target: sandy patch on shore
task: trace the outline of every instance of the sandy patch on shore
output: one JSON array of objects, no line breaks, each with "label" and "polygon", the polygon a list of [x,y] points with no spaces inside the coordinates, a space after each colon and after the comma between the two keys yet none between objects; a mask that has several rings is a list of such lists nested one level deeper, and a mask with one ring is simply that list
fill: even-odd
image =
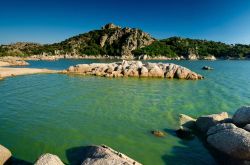
[{"label": "sandy patch on shore", "polygon": [[23,75],[33,74],[44,73],[57,73],[60,71],[53,70],[43,69],[27,68],[14,68],[0,67],[0,79],[2,78],[14,76]]}]

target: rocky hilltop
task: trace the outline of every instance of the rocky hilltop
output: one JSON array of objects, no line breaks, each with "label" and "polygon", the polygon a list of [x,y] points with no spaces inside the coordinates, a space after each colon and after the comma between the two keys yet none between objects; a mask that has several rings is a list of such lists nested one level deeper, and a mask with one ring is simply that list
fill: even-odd
[{"label": "rocky hilltop", "polygon": [[139,29],[126,27],[122,28],[111,23],[104,26],[99,30],[94,30],[87,33],[81,34],[77,36],[72,37],[66,40],[59,43],[43,45],[36,44],[30,43],[19,43],[8,45],[4,45],[0,46],[0,56],[27,56],[38,55],[49,56],[54,55],[77,56],[91,55],[100,56],[117,56],[128,59],[132,59],[133,57],[132,51],[150,45],[156,40],[148,34]]},{"label": "rocky hilltop", "polygon": [[[132,51],[137,49],[142,48],[151,44],[155,41],[149,34],[144,32],[141,30],[133,28],[127,28],[129,27],[122,28],[111,23],[103,26],[101,30],[97,30],[74,37],[67,39],[60,44],[65,45],[71,49],[71,51],[63,53],[79,54],[96,55],[98,54],[117,56],[121,56],[124,58],[133,58]],[[60,49],[57,51],[65,51]]]},{"label": "rocky hilltop", "polygon": [[108,63],[103,63],[81,64],[77,64],[79,65],[69,67],[68,69],[63,72],[65,73],[89,75],[99,76],[106,77],[147,77],[168,78],[173,78],[190,80],[194,80],[203,79],[203,76],[200,75],[184,67],[174,64],[152,63],[148,63],[144,64],[140,61],[127,61],[123,60],[122,62]]}]

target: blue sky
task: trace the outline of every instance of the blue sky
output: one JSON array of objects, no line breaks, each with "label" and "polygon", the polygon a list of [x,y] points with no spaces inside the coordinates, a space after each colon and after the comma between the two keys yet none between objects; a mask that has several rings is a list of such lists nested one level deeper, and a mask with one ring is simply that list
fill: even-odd
[{"label": "blue sky", "polygon": [[154,0],[150,1],[142,0],[128,0],[124,1],[114,0],[91,0],[87,1],[81,0],[14,0],[0,0],[0,44],[5,44],[19,41],[23,41],[43,43],[52,43],[61,41],[74,35],[90,31],[94,29],[98,29],[105,24],[111,22],[121,26],[136,27],[141,29],[149,33],[154,37],[160,39],[175,36],[213,40],[229,43],[239,43],[250,44],[250,0]]}]

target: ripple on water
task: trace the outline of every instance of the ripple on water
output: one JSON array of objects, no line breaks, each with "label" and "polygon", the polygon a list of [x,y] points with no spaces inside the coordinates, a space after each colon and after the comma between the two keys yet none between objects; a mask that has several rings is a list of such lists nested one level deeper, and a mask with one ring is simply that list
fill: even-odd
[{"label": "ripple on water", "polygon": [[[91,144],[106,144],[126,154],[147,165],[154,164],[214,164],[214,160],[198,139],[190,141],[183,141],[177,138],[173,131],[178,125],[178,114],[183,113],[196,117],[203,114],[208,114],[226,111],[232,114],[240,105],[249,104],[250,82],[249,74],[250,70],[250,62],[232,61],[217,61],[213,62],[201,61],[190,62],[186,61],[173,61],[205,75],[206,79],[199,81],[191,81],[152,79],[123,78],[113,79],[96,77],[72,76],[57,74],[48,74],[21,76],[10,78],[0,82],[0,141],[12,151],[15,156],[33,162],[41,153],[50,152],[59,155],[64,161],[68,163],[66,151],[71,148]],[[63,61],[56,61],[56,65],[44,62],[31,62],[31,67],[43,67],[47,66],[53,69],[63,69],[71,65],[79,63],[79,61]],[[154,129],[166,131],[167,136],[163,138],[156,138],[149,133]],[[199,70],[203,65],[208,65],[216,69],[210,72]],[[84,60],[80,62],[88,63],[93,61]]]}]

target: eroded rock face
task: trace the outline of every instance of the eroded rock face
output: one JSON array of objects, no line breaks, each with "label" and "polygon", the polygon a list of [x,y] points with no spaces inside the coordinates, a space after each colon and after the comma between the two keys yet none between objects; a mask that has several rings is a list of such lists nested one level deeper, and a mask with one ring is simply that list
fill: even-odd
[{"label": "eroded rock face", "polygon": [[0,146],[0,165],[2,165],[11,158],[12,154],[11,153],[8,149],[1,145]]},{"label": "eroded rock face", "polygon": [[82,165],[141,165],[141,164],[125,155],[114,150],[107,146],[103,145],[101,146],[91,146],[88,152],[87,157],[82,163]]},{"label": "eroded rock face", "polygon": [[42,155],[41,155],[35,163],[35,165],[64,165],[64,164],[60,159],[58,156],[51,154],[47,153]]},{"label": "eroded rock face", "polygon": [[233,116],[233,123],[235,123],[237,125],[241,125],[243,126],[247,124],[250,124],[250,106],[244,106],[240,108],[235,112],[235,114]]},{"label": "eroded rock face", "polygon": [[197,119],[196,124],[197,128],[201,131],[205,133],[207,132],[210,127],[215,126],[215,125],[220,123],[229,118],[229,117],[227,112],[223,112],[219,114],[205,115],[202,116]]},{"label": "eroded rock face", "polygon": [[230,123],[226,123],[222,124],[219,124],[210,128],[207,133],[208,137],[207,136],[207,141],[211,146],[224,153],[232,157],[237,159],[250,160],[250,133],[247,131],[243,129],[236,127],[234,124]]},{"label": "eroded rock face", "polygon": [[64,73],[74,73],[78,74],[91,75],[107,77],[148,77],[169,78],[174,78],[181,79],[194,80],[203,79],[203,76],[200,75],[184,67],[178,65],[172,64],[152,63],[148,63],[144,64],[140,61],[126,61],[124,60],[123,62],[109,63],[104,63],[82,64],[77,64],[79,65],[69,67]]}]

